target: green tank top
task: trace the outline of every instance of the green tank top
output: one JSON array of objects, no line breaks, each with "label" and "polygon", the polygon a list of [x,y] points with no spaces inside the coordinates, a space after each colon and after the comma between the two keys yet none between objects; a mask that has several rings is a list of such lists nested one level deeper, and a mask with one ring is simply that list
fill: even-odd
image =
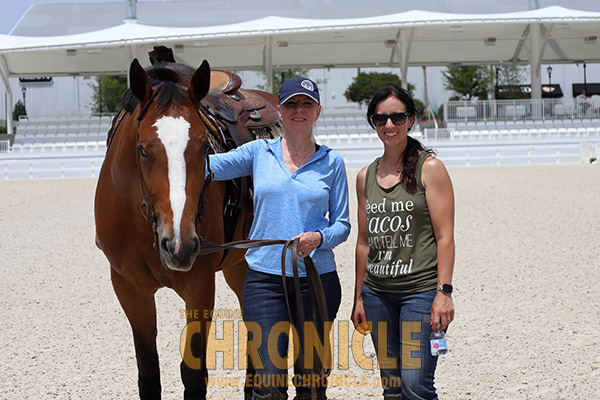
[{"label": "green tank top", "polygon": [[408,193],[403,184],[399,183],[386,190],[378,184],[376,174],[379,157],[368,166],[365,185],[369,251],[364,282],[370,288],[377,291],[403,293],[411,293],[427,291],[435,288],[437,284],[437,246],[426,201],[425,190],[422,184],[421,173],[424,161],[430,155],[426,152],[421,152],[415,174],[417,185],[414,193]]}]

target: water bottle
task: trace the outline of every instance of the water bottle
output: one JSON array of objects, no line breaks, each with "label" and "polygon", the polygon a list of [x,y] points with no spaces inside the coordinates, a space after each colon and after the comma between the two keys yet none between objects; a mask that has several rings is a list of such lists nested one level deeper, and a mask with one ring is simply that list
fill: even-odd
[{"label": "water bottle", "polygon": [[432,356],[435,356],[447,354],[448,350],[444,331],[440,329],[439,323],[437,329],[432,332],[430,336],[430,342],[431,352]]}]

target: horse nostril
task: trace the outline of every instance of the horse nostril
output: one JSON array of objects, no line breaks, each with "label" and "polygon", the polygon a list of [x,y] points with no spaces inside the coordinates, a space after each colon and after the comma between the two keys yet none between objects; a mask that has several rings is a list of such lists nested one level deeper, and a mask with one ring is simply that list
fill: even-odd
[{"label": "horse nostril", "polygon": [[199,243],[199,238],[196,236],[192,238],[193,249],[193,253],[195,254],[199,251],[200,241]]},{"label": "horse nostril", "polygon": [[168,238],[163,238],[161,241],[161,249],[169,253],[171,253],[171,251],[169,248],[169,242]]}]

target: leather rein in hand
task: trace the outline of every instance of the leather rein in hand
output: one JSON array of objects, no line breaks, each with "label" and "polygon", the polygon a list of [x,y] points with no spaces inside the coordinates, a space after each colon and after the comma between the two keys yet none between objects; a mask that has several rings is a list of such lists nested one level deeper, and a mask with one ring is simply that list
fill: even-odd
[{"label": "leather rein in hand", "polygon": [[[298,238],[287,240],[243,240],[231,242],[220,245],[206,239],[200,237],[200,250],[198,255],[208,254],[226,249],[241,249],[245,250],[258,247],[272,245],[283,245],[281,260],[282,281],[288,314],[291,323],[302,333],[302,337],[304,337],[306,321],[301,293],[298,269],[297,254]],[[328,315],[325,296],[321,280],[315,265],[310,256],[304,258],[308,288],[309,302],[310,321],[316,324],[320,313],[321,324],[329,320]],[[288,287],[286,280],[285,261],[286,257],[286,253],[288,249],[292,251],[292,259],[293,281],[296,302],[298,305],[299,321],[294,321],[290,303]],[[322,375],[330,371],[323,368],[322,363],[314,363],[312,368],[314,373]],[[303,346],[299,345],[299,359],[304,369],[304,361]]]}]

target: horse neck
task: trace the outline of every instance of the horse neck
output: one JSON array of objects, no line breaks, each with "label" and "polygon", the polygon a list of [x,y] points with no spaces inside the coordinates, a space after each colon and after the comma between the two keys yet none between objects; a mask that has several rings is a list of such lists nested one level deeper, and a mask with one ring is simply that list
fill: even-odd
[{"label": "horse neck", "polygon": [[[137,179],[137,131],[138,123],[137,119],[139,106],[134,112],[125,114],[119,124],[107,153],[106,157],[114,168],[118,168],[118,177],[128,176],[128,180]],[[126,185],[129,183],[123,183]]]}]

